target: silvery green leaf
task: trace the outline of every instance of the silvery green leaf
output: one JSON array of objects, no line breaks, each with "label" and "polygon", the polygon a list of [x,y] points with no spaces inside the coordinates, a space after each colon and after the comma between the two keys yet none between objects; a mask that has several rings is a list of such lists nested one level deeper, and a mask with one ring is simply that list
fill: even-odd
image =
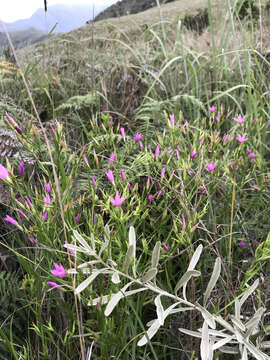
[{"label": "silvery green leaf", "polygon": [[77,295],[87,287],[100,273],[100,271],[98,270],[94,270],[92,274],[79,285],[75,290],[75,294]]},{"label": "silvery green leaf", "polygon": [[98,304],[102,305],[107,304],[110,298],[110,295],[104,295],[106,296],[102,296],[89,301],[88,304],[88,306],[96,306]]},{"label": "silvery green leaf", "polygon": [[135,230],[133,226],[131,226],[129,230],[129,247],[132,247],[133,252],[132,250],[131,256],[133,259],[133,275],[136,276],[136,265],[135,261],[136,257],[136,239]]},{"label": "silvery green leaf", "polygon": [[89,245],[79,233],[75,230],[73,230],[73,234],[76,239],[82,246],[84,248],[91,254],[89,255],[95,255],[95,253],[91,248]]},{"label": "silvery green leaf", "polygon": [[176,314],[174,313],[189,311],[194,310],[194,308],[192,307],[184,307],[182,308],[174,309],[170,311],[170,314]]},{"label": "silvery green leaf", "polygon": [[207,301],[208,300],[211,293],[216,284],[217,281],[220,275],[221,269],[221,259],[218,257],[215,262],[214,268],[211,277],[204,295],[204,305],[206,305]]},{"label": "silvery green leaf", "polygon": [[239,354],[239,349],[238,347],[234,347],[224,346],[225,347],[220,347],[219,350],[224,353],[229,354]]},{"label": "silvery green leaf", "polygon": [[63,246],[68,249],[71,250],[75,251],[73,252],[78,252],[76,251],[80,252],[92,255],[92,256],[96,254],[90,254],[90,251],[83,247],[79,247],[75,245],[71,244],[64,244]]},{"label": "silvery green leaf", "polygon": [[216,316],[215,319],[215,320],[226,329],[233,333],[234,333],[234,328],[226,321],[220,316]]},{"label": "silvery green leaf", "polygon": [[240,320],[241,306],[241,305],[238,299],[236,299],[235,302],[235,318]]},{"label": "silvery green leaf", "polygon": [[79,269],[88,268],[90,266],[95,265],[101,262],[99,261],[101,260],[95,260],[87,262],[86,262],[79,265],[78,266],[77,268]]},{"label": "silvery green leaf", "polygon": [[120,283],[120,278],[118,273],[117,272],[113,272],[112,278],[111,278],[113,283],[116,284]]},{"label": "silvery green leaf", "polygon": [[149,327],[158,319],[154,319],[152,320],[151,320],[148,322],[146,324],[147,327]]},{"label": "silvery green leaf", "polygon": [[259,284],[259,279],[257,279],[248,289],[245,293],[240,299],[240,305],[242,306],[247,299],[256,289]]},{"label": "silvery green leaf", "polygon": [[270,347],[270,341],[263,341],[261,344],[261,348],[265,349],[269,349]]},{"label": "silvery green leaf", "polygon": [[79,272],[77,270],[73,268],[74,269],[68,269],[67,272],[69,274],[76,274]]},{"label": "silvery green leaf", "polygon": [[205,321],[211,329],[215,329],[216,328],[215,319],[213,315],[211,314],[204,308],[198,303],[195,303],[196,306],[200,311]]},{"label": "silvery green leaf", "polygon": [[104,313],[105,316],[109,316],[115,307],[122,298],[126,296],[125,292],[127,289],[133,282],[130,282],[124,286],[121,290],[116,293],[112,294],[111,298],[107,305],[105,310]]},{"label": "silvery green leaf", "polygon": [[140,279],[142,283],[145,283],[151,280],[156,277],[157,272],[157,268],[152,268],[150,269],[143,275],[141,279]]},{"label": "silvery green leaf", "polygon": [[229,336],[228,334],[226,337],[218,341],[213,345],[212,349],[215,350],[216,350],[230,342],[234,337],[234,335]]},{"label": "silvery green leaf", "polygon": [[240,330],[244,332],[245,330],[246,332],[246,328],[245,326],[241,321],[240,319],[236,319],[232,314],[231,316],[231,320],[234,325]]},{"label": "silvery green leaf", "polygon": [[161,325],[165,324],[164,323],[164,309],[161,302],[161,295],[158,295],[155,299],[154,301],[156,306],[157,317],[160,324]]},{"label": "silvery green leaf", "polygon": [[99,257],[101,256],[103,252],[108,246],[110,241],[110,238],[111,237],[107,236],[108,231],[109,232],[107,224],[104,229],[104,242],[99,252]]},{"label": "silvery green leaf", "polygon": [[248,348],[244,347],[242,354],[241,360],[248,360],[247,349]]},{"label": "silvery green leaf", "polygon": [[255,359],[260,360],[265,360],[270,359],[270,357],[258,349],[252,344],[247,341],[244,341],[244,344],[248,350],[255,358]]},{"label": "silvery green leaf", "polygon": [[95,239],[93,234],[91,232],[91,243],[93,251],[95,251]]},{"label": "silvery green leaf", "polygon": [[155,246],[152,253],[152,268],[157,268],[158,266],[159,259],[160,255],[160,248],[161,244],[159,240],[155,245]]},{"label": "silvery green leaf", "polygon": [[132,256],[134,252],[134,245],[130,245],[128,249],[125,257],[124,266],[124,270],[127,275],[128,271],[132,258]]},{"label": "silvery green leaf", "polygon": [[[213,353],[211,347],[209,335],[208,330],[208,326],[206,321],[204,321],[202,329],[202,336],[200,348],[201,358],[203,360],[212,360],[213,356]],[[212,357],[211,355],[212,353]]]},{"label": "silvery green leaf", "polygon": [[248,330],[249,334],[253,332],[251,331],[254,330],[258,325],[260,321],[262,316],[266,309],[262,307],[260,307],[255,313],[252,318],[247,321],[245,325]]},{"label": "silvery green leaf", "polygon": [[145,335],[138,341],[137,345],[140,346],[140,347],[145,345],[148,341],[148,339],[150,340],[156,333],[159,329],[161,325],[160,324],[157,318],[152,324],[148,330],[147,331],[147,336]]},{"label": "silvery green leaf", "polygon": [[196,266],[199,260],[201,253],[203,249],[203,246],[201,245],[199,245],[195,251],[193,255],[188,268],[187,271],[194,270],[194,269]]},{"label": "silvery green leaf", "polygon": [[202,336],[202,334],[200,332],[188,330],[189,329],[179,328],[178,329],[178,330],[186,334],[194,337],[201,338]]},{"label": "silvery green leaf", "polygon": [[176,286],[174,290],[174,293],[177,294],[178,290],[185,284],[189,281],[192,276],[197,277],[201,275],[200,271],[195,270],[191,270],[189,271],[188,271],[181,277]]}]

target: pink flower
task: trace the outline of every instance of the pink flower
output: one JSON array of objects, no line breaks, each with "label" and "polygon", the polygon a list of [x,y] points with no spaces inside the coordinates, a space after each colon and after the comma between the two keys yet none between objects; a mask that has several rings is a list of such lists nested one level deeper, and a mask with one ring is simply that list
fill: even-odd
[{"label": "pink flower", "polygon": [[91,177],[91,182],[93,187],[96,185],[96,181],[94,176]]},{"label": "pink flower", "polygon": [[113,124],[113,120],[112,116],[109,120],[109,128],[111,128]]},{"label": "pink flower", "polygon": [[152,202],[153,200],[154,202],[154,196],[150,194],[148,197],[148,200]]},{"label": "pink flower", "polygon": [[65,278],[67,275],[66,271],[62,265],[57,265],[55,262],[54,265],[55,269],[54,270],[50,270],[50,271],[53,275],[61,278]]},{"label": "pink flower", "polygon": [[33,206],[30,200],[26,195],[25,198],[25,199],[27,203],[31,210],[33,209]]},{"label": "pink flower", "polygon": [[22,130],[17,124],[11,116],[7,113],[5,115],[6,120],[10,123],[19,134],[22,134]]},{"label": "pink flower", "polygon": [[48,216],[48,211],[45,211],[45,212],[42,218],[42,222],[45,222],[47,220]]},{"label": "pink flower", "polygon": [[156,158],[159,157],[159,144],[157,144],[155,151],[155,156]]},{"label": "pink flower", "polygon": [[[71,249],[68,249],[67,247],[67,251],[72,255],[76,254],[75,253],[75,251]],[[68,243],[66,240],[65,242],[66,246]]]},{"label": "pink flower", "polygon": [[142,138],[142,134],[140,133],[136,133],[134,140],[135,142],[139,142]]},{"label": "pink flower", "polygon": [[86,157],[84,157],[82,158],[86,165],[88,162],[88,161]]},{"label": "pink flower", "polygon": [[5,179],[9,177],[9,173],[8,169],[4,167],[4,166],[0,164],[0,179]]},{"label": "pink flower", "polygon": [[215,106],[211,106],[209,109],[209,110],[211,113],[215,112]]},{"label": "pink flower", "polygon": [[57,137],[55,131],[54,127],[51,123],[50,126],[51,133],[53,138],[56,138]]},{"label": "pink flower", "polygon": [[6,221],[16,226],[19,226],[18,222],[14,219],[8,215],[5,215],[7,216],[3,219]]},{"label": "pink flower", "polygon": [[79,212],[75,217],[76,224],[77,223],[79,223],[81,215],[80,214]]},{"label": "pink flower", "polygon": [[227,141],[230,135],[228,134],[226,134],[224,138],[224,143]]},{"label": "pink flower", "polygon": [[30,237],[32,238],[29,238],[29,240],[32,244],[37,243],[37,241],[34,237]]},{"label": "pink flower", "polygon": [[243,118],[240,114],[237,118],[234,118],[234,122],[235,121],[240,124],[243,125],[244,121],[246,117],[246,114]]},{"label": "pink flower", "polygon": [[150,177],[148,176],[146,184],[147,188],[150,186]]},{"label": "pink flower", "polygon": [[22,160],[19,164],[18,169],[19,174],[22,176],[26,175],[25,174],[24,166],[24,162]]},{"label": "pink flower", "polygon": [[44,185],[45,189],[45,190],[48,194],[51,193],[51,187],[49,183],[48,183]]},{"label": "pink flower", "polygon": [[202,138],[200,141],[200,145],[202,145],[204,143],[204,139]]},{"label": "pink flower", "polygon": [[241,247],[239,248],[244,248],[246,244],[244,241],[241,241],[239,245]]},{"label": "pink flower", "polygon": [[113,205],[116,207],[117,207],[121,206],[126,199],[123,195],[120,199],[119,194],[117,190],[116,195],[114,200],[112,197],[110,197],[110,201],[112,204]]},{"label": "pink flower", "polygon": [[210,163],[206,166],[205,170],[209,172],[213,171],[216,167],[215,163]]},{"label": "pink flower", "polygon": [[197,157],[196,150],[194,150],[193,152],[192,150],[190,157],[192,158],[196,158]]},{"label": "pink flower", "polygon": [[256,154],[251,152],[249,155],[249,159],[253,159],[256,155]]},{"label": "pink flower", "polygon": [[110,166],[114,161],[115,159],[115,155],[113,152],[110,156],[109,162]]},{"label": "pink flower", "polygon": [[123,138],[125,138],[125,130],[122,126],[120,129],[120,132]]},{"label": "pink flower", "polygon": [[182,214],[182,225],[183,231],[186,227],[186,225],[185,218]]},{"label": "pink flower", "polygon": [[59,289],[60,287],[60,285],[54,282],[49,281],[49,282],[46,283],[53,288]]},{"label": "pink flower", "polygon": [[114,176],[112,170],[108,170],[110,171],[106,172],[106,175],[108,179],[111,183],[114,183]]},{"label": "pink flower", "polygon": [[220,117],[220,112],[218,112],[217,116],[215,118],[216,122],[218,122]]},{"label": "pink flower", "polygon": [[241,136],[239,133],[237,136],[237,140],[241,143],[242,143],[248,140],[249,139],[245,136],[248,134],[245,133]]},{"label": "pink flower", "polygon": [[51,202],[50,196],[48,193],[47,195],[43,197],[43,200],[45,204],[45,206],[50,204]]},{"label": "pink flower", "polygon": [[22,217],[27,218],[27,216],[19,209],[17,209],[18,212]]},{"label": "pink flower", "polygon": [[143,148],[143,144],[142,141],[139,141],[139,145],[141,150],[145,149]]},{"label": "pink flower", "polygon": [[167,251],[169,250],[166,244],[165,243],[164,241],[162,244],[166,252]]},{"label": "pink flower", "polygon": [[121,177],[123,181],[125,181],[125,177],[123,169],[121,169],[120,173],[121,171]]},{"label": "pink flower", "polygon": [[175,119],[174,114],[172,114],[168,117],[170,117],[170,122],[172,126],[173,128],[175,124]]},{"label": "pink flower", "polygon": [[165,174],[165,168],[162,168],[161,173],[161,179],[163,179]]}]

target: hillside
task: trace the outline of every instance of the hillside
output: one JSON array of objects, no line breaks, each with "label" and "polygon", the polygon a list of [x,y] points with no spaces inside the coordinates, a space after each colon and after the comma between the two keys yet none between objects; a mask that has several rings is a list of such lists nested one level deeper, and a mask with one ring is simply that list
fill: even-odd
[{"label": "hillside", "polygon": [[[156,0],[123,0],[121,1],[116,2],[118,3],[112,5],[98,15],[94,18],[94,21],[98,21],[110,18],[118,17],[131,14],[136,14],[149,9],[157,6]],[[170,3],[176,0],[161,0],[160,4]]]}]

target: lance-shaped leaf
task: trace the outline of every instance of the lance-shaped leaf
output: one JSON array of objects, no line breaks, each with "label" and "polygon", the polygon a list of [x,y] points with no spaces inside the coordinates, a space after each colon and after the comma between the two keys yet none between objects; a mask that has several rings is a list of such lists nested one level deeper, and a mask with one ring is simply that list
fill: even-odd
[{"label": "lance-shaped leaf", "polygon": [[194,269],[196,266],[199,260],[201,253],[203,249],[203,246],[201,245],[199,245],[195,251],[193,255],[188,268],[187,271],[194,270]]},{"label": "lance-shaped leaf", "polygon": [[99,252],[99,257],[101,256],[104,250],[108,247],[110,241],[110,237],[109,228],[107,224],[104,229],[104,242]]},{"label": "lance-shaped leaf", "polygon": [[242,306],[247,299],[256,289],[259,284],[259,279],[257,279],[248,289],[240,299],[239,302],[240,300],[240,305]]},{"label": "lance-shaped leaf", "polygon": [[131,255],[132,260],[133,258],[133,274],[135,278],[136,276],[136,265],[135,261],[136,257],[136,239],[135,230],[133,226],[130,226],[129,233],[129,248],[133,249],[132,250]]},{"label": "lance-shaped leaf", "polygon": [[161,243],[158,241],[155,245],[155,246],[152,253],[152,268],[157,268],[158,266],[160,254],[160,249]]},{"label": "lance-shaped leaf", "polygon": [[132,258],[134,251],[134,245],[130,245],[128,249],[125,257],[124,266],[124,270],[127,275],[128,271],[130,264],[132,260]]},{"label": "lance-shaped leaf", "polygon": [[202,336],[200,348],[201,358],[203,360],[212,360],[213,358],[213,352],[212,347],[210,342],[208,325],[206,321],[204,321],[202,329]]},{"label": "lance-shaped leaf", "polygon": [[213,351],[218,349],[222,347],[228,343],[233,339],[234,339],[235,336],[233,335],[226,335],[225,333],[226,337],[218,341],[214,344],[212,348],[213,350]]},{"label": "lance-shaped leaf", "polygon": [[157,272],[157,268],[152,268],[150,269],[143,275],[141,279],[140,279],[142,283],[145,283],[151,280],[156,277]]},{"label": "lance-shaped leaf", "polygon": [[149,340],[156,334],[160,327],[161,326],[158,320],[157,318],[152,324],[149,329],[148,329],[146,333],[148,335],[144,335],[138,342],[137,345],[140,346],[140,347],[145,345],[148,341],[149,338]]},{"label": "lance-shaped leaf", "polygon": [[209,282],[206,290],[204,294],[204,305],[206,305],[207,301],[208,300],[211,293],[216,284],[217,281],[220,275],[221,269],[221,259],[218,257],[215,262],[214,268]]},{"label": "lance-shaped leaf", "polygon": [[75,290],[75,294],[77,295],[81,292],[94,281],[94,279],[102,272],[98,270],[94,270],[92,274],[79,285]]},{"label": "lance-shaped leaf", "polygon": [[189,271],[188,271],[181,277],[176,286],[174,290],[174,293],[177,295],[178,290],[188,282],[191,278],[192,276],[197,277],[201,275],[200,271],[195,270],[191,270]]},{"label": "lance-shaped leaf", "polygon": [[93,256],[97,255],[93,252],[90,253],[90,250],[89,250],[84,247],[78,246],[72,244],[68,244],[68,243],[63,245],[64,247],[70,250],[73,250],[76,254],[77,250],[79,252],[85,253],[89,255],[89,254]]},{"label": "lance-shaped leaf", "polygon": [[130,282],[124,286],[121,290],[116,293],[112,295],[110,300],[108,303],[104,313],[105,316],[109,316],[115,307],[122,298],[125,297],[125,292],[129,286],[134,282],[132,281]]},{"label": "lance-shaped leaf", "polygon": [[[111,295],[106,295],[94,299],[88,302],[88,306],[94,306],[98,304],[99,302],[99,304],[103,305],[108,303],[111,297]],[[133,290],[130,290],[125,292],[125,297],[130,296],[143,291],[149,290],[148,288],[144,287],[142,288],[137,289]]]},{"label": "lance-shaped leaf", "polygon": [[161,302],[161,295],[158,295],[155,299],[156,311],[158,320],[161,326],[162,325],[164,324],[164,309]]},{"label": "lance-shaped leaf", "polygon": [[211,314],[203,307],[198,303],[195,303],[196,306],[200,311],[205,321],[211,329],[215,329],[216,328],[215,319],[213,315]]},{"label": "lance-shaped leaf", "polygon": [[[84,249],[88,251],[90,255],[95,255],[95,253],[83,237],[75,230],[73,230],[73,234],[76,239],[81,245]],[[72,249],[69,247],[68,247],[68,248]]]}]

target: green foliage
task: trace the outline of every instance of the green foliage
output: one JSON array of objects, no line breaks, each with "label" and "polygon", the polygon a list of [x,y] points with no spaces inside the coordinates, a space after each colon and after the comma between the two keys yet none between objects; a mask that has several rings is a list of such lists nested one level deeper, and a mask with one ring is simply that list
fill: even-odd
[{"label": "green foliage", "polygon": [[195,31],[199,33],[200,35],[209,25],[209,20],[208,9],[206,8],[204,9],[198,9],[196,14],[194,15],[185,15],[184,19],[183,20],[183,25],[189,30]]}]

